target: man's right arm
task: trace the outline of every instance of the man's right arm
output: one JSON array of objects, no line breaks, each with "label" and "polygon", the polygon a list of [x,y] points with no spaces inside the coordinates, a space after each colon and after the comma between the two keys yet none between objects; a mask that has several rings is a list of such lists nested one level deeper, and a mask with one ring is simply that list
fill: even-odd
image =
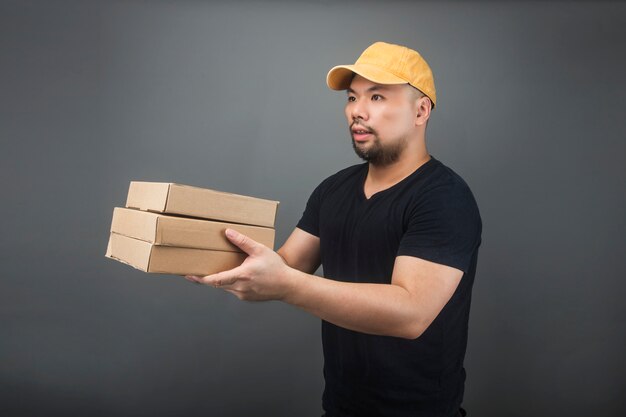
[{"label": "man's right arm", "polygon": [[292,233],[283,245],[277,252],[282,258],[288,266],[306,273],[312,274],[317,270],[321,263],[320,252],[320,241],[319,237],[313,235],[303,230],[296,227]]}]

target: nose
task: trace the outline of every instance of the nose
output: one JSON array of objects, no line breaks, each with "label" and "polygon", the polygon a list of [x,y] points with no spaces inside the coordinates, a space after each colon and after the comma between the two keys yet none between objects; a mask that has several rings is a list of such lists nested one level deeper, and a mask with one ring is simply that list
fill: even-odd
[{"label": "nose", "polygon": [[348,103],[348,114],[349,118],[353,121],[360,119],[363,120],[367,120],[368,116],[367,108],[365,103],[361,100],[356,100]]}]

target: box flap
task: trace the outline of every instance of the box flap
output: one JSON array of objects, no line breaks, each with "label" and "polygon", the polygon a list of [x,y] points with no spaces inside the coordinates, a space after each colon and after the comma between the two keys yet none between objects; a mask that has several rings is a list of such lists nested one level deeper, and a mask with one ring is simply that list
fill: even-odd
[{"label": "box flap", "polygon": [[147,272],[150,262],[150,258],[152,246],[150,243],[114,233],[110,233],[109,248],[107,252],[107,257],[120,261],[143,271]]},{"label": "box flap", "polygon": [[146,182],[138,181],[131,181],[126,203],[126,207],[161,212],[165,211],[167,204],[168,196],[171,183]]},{"label": "box flap", "polygon": [[135,209],[123,208],[115,207],[110,231],[115,233],[153,243],[156,242],[156,232],[159,215],[155,213],[142,211]]}]

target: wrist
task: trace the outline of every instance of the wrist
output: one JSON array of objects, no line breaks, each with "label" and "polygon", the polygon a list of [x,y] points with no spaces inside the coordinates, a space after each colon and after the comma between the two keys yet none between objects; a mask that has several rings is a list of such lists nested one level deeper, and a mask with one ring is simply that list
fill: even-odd
[{"label": "wrist", "polygon": [[301,272],[287,265],[285,265],[282,272],[281,280],[283,283],[283,290],[281,294],[280,300],[289,304],[293,304],[294,299],[295,300],[301,285]]}]

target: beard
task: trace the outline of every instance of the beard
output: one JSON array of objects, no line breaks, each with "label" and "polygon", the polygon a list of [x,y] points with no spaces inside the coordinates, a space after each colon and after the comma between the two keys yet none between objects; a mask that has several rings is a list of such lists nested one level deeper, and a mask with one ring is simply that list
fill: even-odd
[{"label": "beard", "polygon": [[350,132],[353,148],[355,152],[360,158],[374,166],[381,167],[389,166],[397,161],[407,145],[407,141],[406,138],[402,138],[394,143],[383,145],[376,131],[365,126],[364,127],[372,133],[373,139],[368,150],[355,142],[351,129],[354,124],[350,126]]}]

